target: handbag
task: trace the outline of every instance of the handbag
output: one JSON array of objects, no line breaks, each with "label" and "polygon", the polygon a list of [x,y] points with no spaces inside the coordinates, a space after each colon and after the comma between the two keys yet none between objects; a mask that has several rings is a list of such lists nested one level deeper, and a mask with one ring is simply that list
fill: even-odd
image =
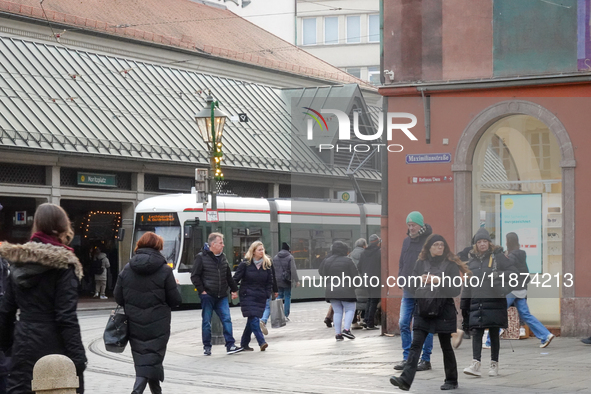
[{"label": "handbag", "polygon": [[496,257],[495,258],[494,253],[491,253],[489,260],[489,268],[492,264],[492,285],[494,293],[498,298],[503,298],[507,296],[512,290],[508,283],[509,279],[505,274],[503,279],[499,274]]},{"label": "handbag", "polygon": [[278,299],[270,301],[270,305],[271,327],[274,328],[278,328],[282,327],[286,325],[286,319],[284,311],[283,299]]},{"label": "handbag", "polygon": [[106,326],[103,337],[106,350],[115,353],[122,353],[127,345],[129,339],[128,320],[128,316],[124,313],[124,309],[118,305],[115,311],[112,312]]}]

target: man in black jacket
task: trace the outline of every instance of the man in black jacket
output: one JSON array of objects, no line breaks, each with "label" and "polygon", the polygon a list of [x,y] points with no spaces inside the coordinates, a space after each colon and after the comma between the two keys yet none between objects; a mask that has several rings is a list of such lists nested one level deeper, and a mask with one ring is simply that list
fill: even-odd
[{"label": "man in black jacket", "polygon": [[[368,283],[370,283],[372,277],[381,278],[381,240],[379,236],[375,234],[372,234],[369,239],[370,244],[361,254],[358,266],[359,272],[361,276],[367,276]],[[368,296],[365,314],[365,328],[369,330],[375,330],[375,317],[377,306],[381,298],[380,280],[378,280],[377,286],[368,286]]]},{"label": "man in black jacket", "polygon": [[204,245],[203,249],[196,257],[191,276],[191,280],[199,293],[202,309],[202,340],[204,348],[204,355],[211,356],[211,320],[214,310],[222,323],[227,352],[229,354],[240,352],[243,348],[235,346],[235,340],[233,336],[232,326],[227,293],[231,288],[233,300],[238,297],[237,293],[238,289],[232,277],[229,265],[223,250],[224,246],[222,233],[211,233],[208,237],[208,242]]}]

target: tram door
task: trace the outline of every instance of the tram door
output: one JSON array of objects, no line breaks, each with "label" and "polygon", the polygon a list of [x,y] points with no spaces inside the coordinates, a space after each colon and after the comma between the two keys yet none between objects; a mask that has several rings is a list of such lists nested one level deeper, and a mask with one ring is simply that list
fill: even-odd
[{"label": "tram door", "polygon": [[232,270],[235,270],[243,259],[248,249],[252,243],[258,240],[262,240],[262,228],[232,228],[232,241],[233,255]]}]

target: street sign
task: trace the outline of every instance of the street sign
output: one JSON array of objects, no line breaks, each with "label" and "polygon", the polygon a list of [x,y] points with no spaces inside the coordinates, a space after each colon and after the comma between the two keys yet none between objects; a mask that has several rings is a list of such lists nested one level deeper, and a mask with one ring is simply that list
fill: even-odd
[{"label": "street sign", "polygon": [[94,186],[113,187],[117,187],[116,180],[116,175],[112,174],[99,174],[95,173],[77,172],[77,184],[83,186]]},{"label": "street sign", "polygon": [[249,121],[248,116],[246,113],[240,113],[239,115],[238,113],[239,121],[242,122],[247,122]]},{"label": "street sign", "polygon": [[447,163],[451,162],[451,153],[436,153],[434,154],[410,154],[406,155],[406,164],[414,164],[435,163]]},{"label": "street sign", "polygon": [[356,202],[356,195],[355,191],[351,190],[352,191],[347,191],[337,192],[337,199],[344,202],[349,202],[353,203]]},{"label": "street sign", "polygon": [[442,175],[440,176],[414,176],[408,177],[408,184],[423,184],[444,183],[449,183],[453,182],[453,175]]},{"label": "street sign", "polygon": [[218,211],[216,210],[207,210],[206,213],[206,221],[209,222],[219,222]]}]

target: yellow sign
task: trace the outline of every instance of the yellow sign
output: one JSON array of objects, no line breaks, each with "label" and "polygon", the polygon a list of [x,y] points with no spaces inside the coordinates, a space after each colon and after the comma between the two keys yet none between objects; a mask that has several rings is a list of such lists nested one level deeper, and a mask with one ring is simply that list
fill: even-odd
[{"label": "yellow sign", "polygon": [[345,191],[342,195],[342,200],[345,201],[349,201],[350,197],[350,194],[346,192]]},{"label": "yellow sign", "polygon": [[507,198],[504,202],[504,205],[507,210],[511,210],[514,206],[514,202],[511,198]]}]

